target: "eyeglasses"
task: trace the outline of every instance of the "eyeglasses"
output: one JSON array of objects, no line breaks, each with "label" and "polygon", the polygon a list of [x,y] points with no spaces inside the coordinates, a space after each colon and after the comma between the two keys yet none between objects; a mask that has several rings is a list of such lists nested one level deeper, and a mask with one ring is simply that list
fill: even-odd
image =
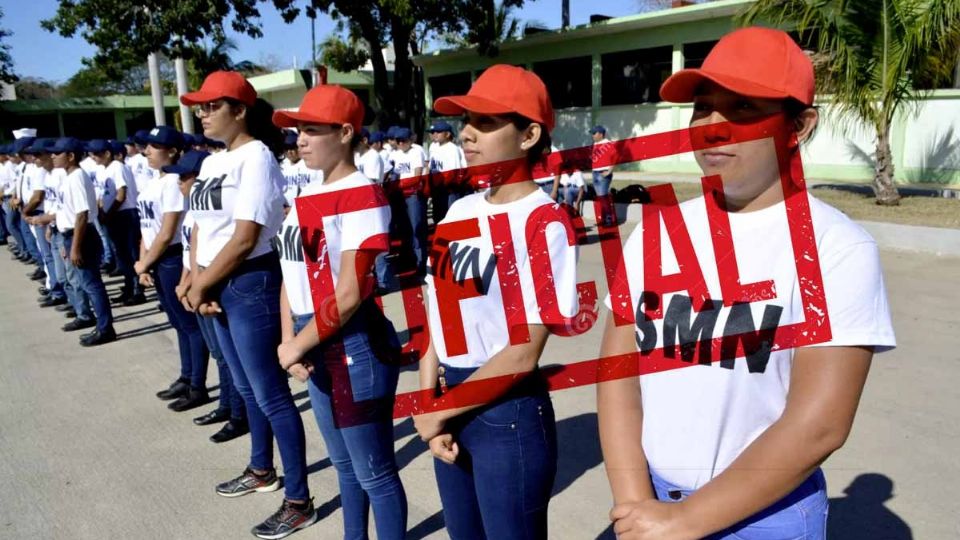
[{"label": "eyeglasses", "polygon": [[193,112],[196,117],[199,118],[210,115],[220,109],[226,102],[225,100],[216,100],[196,105],[192,107]]}]

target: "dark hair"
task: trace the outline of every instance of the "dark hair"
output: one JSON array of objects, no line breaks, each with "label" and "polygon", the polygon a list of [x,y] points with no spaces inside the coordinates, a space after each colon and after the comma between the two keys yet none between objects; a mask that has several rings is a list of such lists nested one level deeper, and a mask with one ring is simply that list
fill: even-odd
[{"label": "dark hair", "polygon": [[[784,100],[783,107],[784,111],[789,118],[794,121],[798,120],[801,114],[808,110],[812,109],[818,111],[820,109],[816,106],[809,106],[794,98],[789,97]],[[818,125],[815,125],[803,143],[809,142],[815,135],[818,129]]]},{"label": "dark hair", "polygon": [[274,109],[272,105],[262,98],[257,98],[252,107],[235,100],[227,98],[225,100],[234,110],[241,106],[246,107],[246,121],[247,133],[264,144],[276,155],[281,155],[285,151],[284,144],[284,135],[281,129],[273,124],[272,119]]},{"label": "dark hair", "polygon": [[[540,124],[541,127],[540,136],[536,143],[528,150],[527,157],[527,161],[530,166],[534,166],[550,153],[552,140],[546,125]],[[518,130],[522,131],[535,122],[523,116],[512,114],[507,116]]]}]

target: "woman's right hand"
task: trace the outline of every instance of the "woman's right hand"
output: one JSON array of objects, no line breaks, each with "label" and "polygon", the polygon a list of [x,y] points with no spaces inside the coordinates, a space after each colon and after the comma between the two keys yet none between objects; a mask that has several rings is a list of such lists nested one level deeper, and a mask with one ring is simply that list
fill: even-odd
[{"label": "woman's right hand", "polygon": [[436,436],[429,441],[429,447],[433,456],[448,464],[454,464],[458,455],[459,451],[457,443],[453,440],[453,436],[447,432]]}]

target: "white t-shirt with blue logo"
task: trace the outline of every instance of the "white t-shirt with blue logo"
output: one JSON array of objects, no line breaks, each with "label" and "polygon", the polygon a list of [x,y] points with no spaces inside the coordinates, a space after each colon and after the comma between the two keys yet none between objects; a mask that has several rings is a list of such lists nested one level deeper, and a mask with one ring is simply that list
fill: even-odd
[{"label": "white t-shirt with blue logo", "polygon": [[279,229],[284,218],[284,178],[276,159],[268,147],[258,140],[252,140],[235,149],[212,154],[204,160],[197,179],[191,189],[189,205],[198,228],[196,260],[199,266],[209,266],[233,235],[237,220],[251,221],[262,225],[256,245],[246,258],[250,259],[269,253],[272,249],[271,241]]},{"label": "white t-shirt with blue logo", "polygon": [[292,206],[294,200],[305,186],[323,177],[323,172],[319,170],[312,170],[307,167],[305,162],[301,159],[295,163],[291,163],[288,159],[284,159],[281,165],[281,170],[284,177],[284,197],[286,202],[285,206]]},{"label": "white t-shirt with blue logo", "polygon": [[[166,173],[158,179],[151,181],[140,195],[138,202],[140,217],[140,227],[142,240],[146,249],[150,249],[160,232],[162,227],[163,218],[165,214],[175,212],[183,213],[186,209],[186,202],[179,188],[178,182],[179,175],[171,173]],[[181,243],[181,230],[178,222],[170,245]]]},{"label": "white t-shirt with blue logo", "polygon": [[60,183],[56,219],[56,227],[62,234],[73,230],[75,225],[76,217],[79,213],[87,211],[88,225],[92,226],[93,220],[90,216],[95,216],[97,211],[97,204],[92,180],[88,177],[87,173],[79,167],[72,172],[66,175]]}]

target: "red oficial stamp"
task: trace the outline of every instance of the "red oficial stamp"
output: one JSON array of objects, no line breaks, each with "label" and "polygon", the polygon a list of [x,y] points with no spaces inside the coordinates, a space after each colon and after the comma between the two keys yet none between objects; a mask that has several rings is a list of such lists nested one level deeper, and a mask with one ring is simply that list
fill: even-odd
[{"label": "red oficial stamp", "polygon": [[[637,352],[615,356],[583,358],[541,368],[551,391],[700,365],[744,363],[751,372],[762,371],[770,352],[822,343],[831,340],[829,316],[800,153],[795,138],[777,116],[746,124],[712,124],[609,142],[600,148],[584,147],[550,153],[545,166],[548,171],[583,169],[640,162],[738,142],[768,141],[777,155],[786,231],[781,241],[791,245],[797,286],[780,292],[773,279],[751,268],[752,281],[746,281],[738,256],[751,240],[735,237],[724,203],[724,183],[719,175],[701,178],[703,197],[685,204],[701,204],[712,252],[710,258],[695,250],[691,232],[671,183],[648,188],[649,200],[640,206],[639,252],[625,252],[620,225],[606,224],[601,215],[604,204],[594,204],[599,241],[579,249],[599,249],[614,324],[636,326]],[[461,302],[498,287],[511,345],[530,340],[523,305],[535,298],[543,325],[561,339],[578,339],[599,321],[598,283],[589,279],[577,283],[578,306],[572,314],[560,312],[545,234],[548,225],[561,224],[571,246],[577,243],[581,220],[557,205],[534,212],[525,229],[526,254],[514,249],[507,220],[489,222],[495,256],[469,280],[458,279],[452,267],[460,255],[449,248],[459,240],[479,236],[477,219],[440,224],[433,235],[430,260],[441,324],[430,329],[420,281],[400,290],[406,321],[393,321],[409,332],[399,362],[417,362],[428,349],[431,332],[441,333],[449,355],[465,352]],[[330,192],[296,199],[317,324],[340,326],[329,259],[323,238],[323,217],[387,205],[386,184]],[[332,375],[337,423],[351,425],[368,408],[392,406],[394,418],[489,402],[527,373],[465,382],[449,393],[426,390],[402,393],[371,403],[353,400],[344,356],[340,365],[328,365]],[[475,188],[530,179],[516,176],[516,163],[504,162],[425,175],[422,182],[434,185],[470,182]],[[796,294],[803,316],[783,321],[775,299],[786,294]],[[517,258],[528,257],[535,290],[525,290],[518,278]],[[632,291],[627,269],[633,259],[642,261],[642,289]],[[726,129],[728,137],[710,138],[710,130]],[[656,320],[670,318],[657,336]],[[724,324],[718,325],[719,311],[725,310]]]}]

